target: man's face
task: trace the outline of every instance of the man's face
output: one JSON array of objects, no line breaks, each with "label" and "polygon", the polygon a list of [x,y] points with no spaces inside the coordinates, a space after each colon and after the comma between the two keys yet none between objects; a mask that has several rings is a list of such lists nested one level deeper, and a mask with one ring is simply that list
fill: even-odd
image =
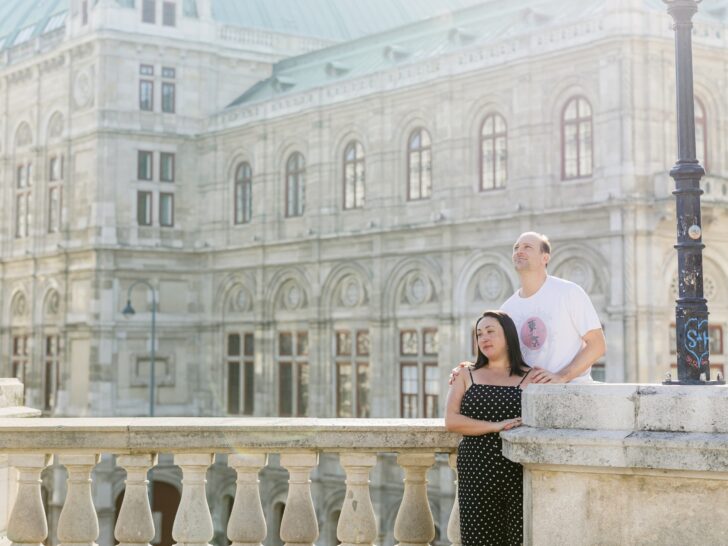
[{"label": "man's face", "polygon": [[547,264],[549,259],[549,254],[543,252],[541,241],[536,235],[526,233],[520,236],[514,245],[513,249],[512,260],[515,267],[516,271],[521,272],[545,270]]}]

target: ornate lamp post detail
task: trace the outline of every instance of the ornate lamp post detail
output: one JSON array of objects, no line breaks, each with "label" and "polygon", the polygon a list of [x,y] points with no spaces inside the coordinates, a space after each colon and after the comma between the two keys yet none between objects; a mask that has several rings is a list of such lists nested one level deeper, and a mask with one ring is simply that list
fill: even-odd
[{"label": "ornate lamp post detail", "polygon": [[151,341],[149,395],[149,415],[154,418],[155,410],[155,392],[156,388],[155,357],[155,349],[156,341],[155,337],[157,297],[155,289],[148,281],[142,280],[138,280],[129,285],[127,296],[127,303],[122,313],[128,319],[136,313],[131,304],[131,294],[134,287],[139,284],[143,284],[151,290],[152,294],[151,327]]},{"label": "ornate lamp post detail", "polygon": [[676,304],[676,328],[678,381],[666,380],[665,384],[715,384],[720,382],[710,380],[708,313],[707,303],[703,293],[702,238],[700,196],[703,192],[700,186],[700,181],[705,172],[696,157],[692,56],[692,17],[698,10],[697,5],[703,0],[662,0],[668,5],[668,13],[673,17],[676,40],[676,87],[677,109],[678,159],[669,175],[675,180],[676,188],[673,193],[676,197],[678,270],[678,284],[679,294]]}]

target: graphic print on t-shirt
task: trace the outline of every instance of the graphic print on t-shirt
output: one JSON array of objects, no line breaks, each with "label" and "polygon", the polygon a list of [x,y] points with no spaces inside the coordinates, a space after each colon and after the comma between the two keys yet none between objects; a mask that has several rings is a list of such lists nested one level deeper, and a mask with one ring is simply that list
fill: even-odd
[{"label": "graphic print on t-shirt", "polygon": [[534,351],[539,351],[544,345],[546,341],[548,333],[545,323],[540,317],[530,317],[522,323],[520,334],[521,343],[527,348]]}]

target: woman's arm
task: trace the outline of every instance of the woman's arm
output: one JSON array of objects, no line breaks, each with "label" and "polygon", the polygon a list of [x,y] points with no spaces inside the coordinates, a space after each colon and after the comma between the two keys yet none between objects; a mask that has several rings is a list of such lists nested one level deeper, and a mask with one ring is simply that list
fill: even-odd
[{"label": "woman's arm", "polygon": [[511,419],[498,422],[485,421],[467,417],[460,414],[460,408],[462,399],[466,390],[466,374],[460,374],[449,388],[446,406],[445,421],[445,425],[448,431],[455,432],[465,435],[471,436],[475,436],[507,430],[520,425],[521,421],[520,417],[515,419]]}]

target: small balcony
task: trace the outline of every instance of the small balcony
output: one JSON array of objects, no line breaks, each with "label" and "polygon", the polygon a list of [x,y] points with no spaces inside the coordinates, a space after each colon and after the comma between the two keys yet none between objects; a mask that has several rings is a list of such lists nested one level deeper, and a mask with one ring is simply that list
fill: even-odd
[{"label": "small balcony", "polygon": [[[150,501],[148,474],[160,457],[171,459],[181,473],[182,490],[171,533],[174,544],[201,546],[212,543],[214,531],[206,487],[208,471],[218,455],[236,475],[234,500],[225,529],[227,541],[237,546],[266,544],[309,545],[319,542],[319,522],[312,496],[311,475],[321,460],[337,455],[343,472],[345,492],[336,529],[337,540],[344,545],[373,545],[378,538],[378,523],[370,492],[370,475],[378,466],[395,459],[404,476],[403,493],[394,520],[393,540],[402,545],[427,545],[435,540],[435,523],[428,498],[427,472],[443,459],[453,468],[459,436],[446,431],[441,420],[419,419],[131,418],[90,418],[38,419],[0,418],[0,455],[15,472],[9,472],[7,537],[13,544],[93,545],[99,541],[99,511],[93,501],[92,488],[100,486],[95,468],[102,456],[127,476],[114,527],[114,539],[121,545],[147,545],[160,539]],[[288,488],[281,521],[266,521],[260,495],[260,477],[268,465],[269,456],[277,458],[288,475]],[[41,474],[53,463],[64,467],[67,473],[66,494],[56,523],[50,531],[41,485]],[[459,544],[459,518],[455,502],[446,530],[437,544]]]}]

